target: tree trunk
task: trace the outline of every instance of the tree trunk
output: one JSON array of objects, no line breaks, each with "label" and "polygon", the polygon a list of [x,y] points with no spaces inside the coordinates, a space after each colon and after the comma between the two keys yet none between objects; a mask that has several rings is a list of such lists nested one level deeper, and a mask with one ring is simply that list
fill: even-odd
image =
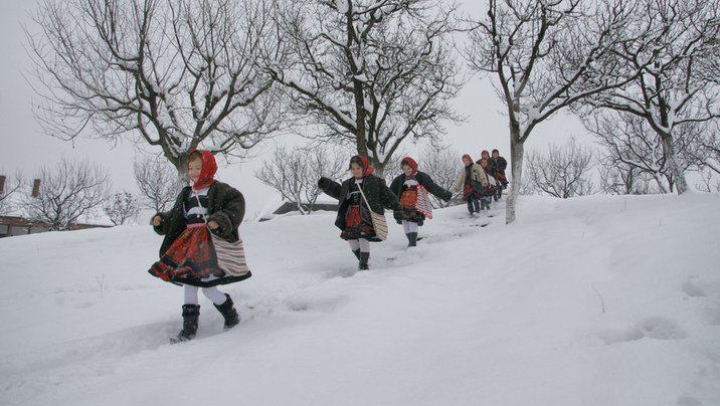
[{"label": "tree trunk", "polygon": [[[518,141],[520,135],[511,134],[511,163],[512,185],[511,190],[506,203],[506,224],[509,224],[515,221],[516,217],[516,203],[520,188],[522,175],[522,169],[524,153],[524,146],[522,142]],[[515,130],[511,130],[513,133]]]},{"label": "tree trunk", "polygon": [[689,190],[685,176],[684,171],[678,163],[672,135],[661,136],[663,147],[668,166],[668,168],[674,179],[674,184],[677,190],[678,195],[685,193]]}]

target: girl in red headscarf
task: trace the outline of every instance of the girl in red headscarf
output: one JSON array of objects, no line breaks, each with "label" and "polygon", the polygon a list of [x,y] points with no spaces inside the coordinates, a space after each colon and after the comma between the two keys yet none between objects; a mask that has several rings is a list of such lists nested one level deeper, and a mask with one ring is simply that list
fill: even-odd
[{"label": "girl in red headscarf", "polygon": [[448,201],[452,198],[452,193],[435,184],[430,176],[418,170],[418,165],[412,157],[406,157],[400,163],[403,173],[394,179],[390,186],[391,191],[398,197],[403,210],[402,214],[396,211],[395,216],[397,222],[403,225],[404,230],[409,242],[408,247],[415,247],[418,239],[418,227],[423,225],[424,219],[432,219],[432,206],[428,197],[428,192],[443,200]]},{"label": "girl in red headscarf", "polygon": [[243,218],[245,210],[244,196],[237,190],[226,184],[213,179],[218,168],[214,156],[208,151],[195,150],[188,157],[188,175],[191,185],[183,188],[170,211],[156,214],[151,220],[156,232],[165,237],[160,249],[160,260],[151,266],[149,273],[165,281],[184,286],[185,298],[182,308],[183,328],[173,342],[190,340],[195,336],[198,326],[199,311],[198,292],[201,287],[204,294],[224,317],[226,328],[230,328],[239,323],[239,316],[229,295],[220,292],[216,286],[236,282],[251,277],[251,272],[229,274],[220,269],[210,233],[232,243],[238,243],[240,240],[238,228]]},{"label": "girl in red headscarf", "polygon": [[[346,180],[341,184],[324,177],[318,181],[318,186],[328,195],[339,200],[338,214],[335,225],[342,230],[340,237],[348,241],[352,251],[359,260],[359,270],[369,270],[369,241],[380,241],[376,236],[368,206],[376,213],[383,214],[386,208],[400,211],[401,207],[396,197],[386,185],[385,181],[373,174],[373,168],[368,165],[367,158],[358,155],[351,158],[350,165],[351,178]],[[361,189],[367,199],[366,203],[362,195]]]}]

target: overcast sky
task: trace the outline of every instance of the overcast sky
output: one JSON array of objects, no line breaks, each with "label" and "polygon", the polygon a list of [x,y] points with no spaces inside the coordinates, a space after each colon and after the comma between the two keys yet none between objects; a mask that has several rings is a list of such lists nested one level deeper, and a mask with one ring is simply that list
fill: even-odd
[{"label": "overcast sky", "polygon": [[[107,167],[110,171],[115,190],[136,191],[131,169],[136,147],[128,141],[113,145],[104,140],[77,139],[73,142],[63,141],[43,134],[33,117],[31,109],[34,94],[26,79],[31,71],[30,60],[25,50],[22,24],[33,26],[28,14],[37,6],[35,0],[1,0],[0,5],[0,171],[6,174],[21,170],[26,178],[31,178],[43,164],[51,166],[57,163],[63,154],[73,158],[89,158]],[[507,121],[501,112],[503,108],[494,91],[489,78],[474,77],[466,85],[455,103],[459,113],[470,118],[467,122],[458,126],[448,126],[449,134],[445,142],[461,153],[468,153],[477,160],[482,149],[498,148],[505,157],[509,155]],[[253,174],[277,143],[298,141],[278,138],[260,147],[255,153],[257,157],[247,162],[221,166],[217,178],[235,186],[245,194],[248,207],[248,216],[253,217],[273,200],[277,200],[273,191],[256,180]],[[544,148],[549,142],[563,142],[574,134],[585,140],[589,138],[577,120],[572,117],[561,115],[538,127],[530,137],[526,149]],[[476,16],[480,14],[481,1],[475,0],[464,0],[464,11]],[[415,154],[417,146],[407,142],[405,149],[411,154]]]}]

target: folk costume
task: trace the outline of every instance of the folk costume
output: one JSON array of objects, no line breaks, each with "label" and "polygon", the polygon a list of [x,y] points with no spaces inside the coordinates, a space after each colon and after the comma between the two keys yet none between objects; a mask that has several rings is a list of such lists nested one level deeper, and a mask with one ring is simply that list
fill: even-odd
[{"label": "folk costume", "polygon": [[[230,242],[238,242],[240,238],[238,228],[244,216],[245,210],[244,196],[237,190],[226,184],[213,179],[218,168],[214,156],[209,151],[193,151],[189,156],[198,155],[202,158],[202,169],[200,175],[193,185],[182,189],[171,211],[155,214],[161,218],[161,223],[153,228],[157,233],[165,236],[160,249],[160,260],[152,265],[148,273],[168,282],[185,287],[185,300],[182,308],[183,328],[175,341],[185,341],[193,338],[197,330],[199,313],[198,292],[201,288],[205,296],[212,301],[225,320],[225,327],[229,328],[239,323],[239,318],[230,296],[219,291],[216,286],[237,282],[251,277],[249,270],[245,275],[238,276],[227,273],[219,267],[216,253],[210,232]],[[206,224],[212,220],[220,226],[213,231]]]},{"label": "folk costume", "polygon": [[452,193],[437,185],[430,176],[422,172],[418,171],[418,166],[415,160],[410,157],[406,157],[401,162],[401,166],[407,166],[412,169],[412,173],[408,176],[404,173],[395,178],[391,184],[390,189],[399,199],[400,204],[402,207],[402,212],[395,212],[395,218],[398,223],[403,225],[404,231],[408,239],[408,246],[413,247],[417,245],[418,231],[418,227],[423,225],[425,219],[432,219],[432,207],[429,197],[429,193],[443,200],[448,201],[452,198]]},{"label": "folk costume", "polygon": [[[470,214],[480,211],[480,204],[479,200],[484,192],[484,188],[489,185],[487,176],[484,170],[477,164],[471,163],[470,165],[466,165],[460,173],[459,177],[453,186],[453,190],[459,191],[462,190],[463,194],[463,198],[467,203],[468,209]],[[471,157],[467,154],[462,157],[469,162],[473,162]]]},{"label": "folk costume", "polygon": [[[385,208],[396,210],[402,209],[396,197],[386,185],[384,180],[372,174],[374,169],[369,166],[366,158],[362,156],[353,156],[350,162],[359,165],[363,170],[362,177],[358,178],[353,177],[340,184],[324,177],[318,181],[318,186],[328,195],[339,200],[338,213],[335,224],[341,231],[340,237],[348,241],[352,251],[359,260],[359,270],[369,270],[368,262],[370,254],[369,241],[380,241],[373,226],[370,210],[383,216]],[[361,189],[367,199],[364,199]]]}]

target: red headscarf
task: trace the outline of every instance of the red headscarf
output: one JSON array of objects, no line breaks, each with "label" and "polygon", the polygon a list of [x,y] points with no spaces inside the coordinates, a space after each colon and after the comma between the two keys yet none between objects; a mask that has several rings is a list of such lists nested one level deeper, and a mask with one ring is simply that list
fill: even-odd
[{"label": "red headscarf", "polygon": [[417,171],[418,165],[414,159],[410,157],[406,157],[402,159],[401,163],[401,167],[404,165],[410,166],[413,171],[412,174],[413,175],[417,174],[418,170]]},{"label": "red headscarf", "polygon": [[362,167],[363,168],[363,172],[362,176],[364,177],[373,173],[374,169],[370,166],[368,165],[368,161],[366,157],[359,155],[358,155],[351,157],[350,164],[355,163]]},{"label": "red headscarf", "polygon": [[190,153],[188,161],[188,166],[194,155],[200,155],[202,162],[202,167],[200,175],[193,185],[193,190],[200,190],[208,187],[215,183],[214,175],[216,174],[218,167],[215,158],[211,152],[204,150],[195,150]]}]

